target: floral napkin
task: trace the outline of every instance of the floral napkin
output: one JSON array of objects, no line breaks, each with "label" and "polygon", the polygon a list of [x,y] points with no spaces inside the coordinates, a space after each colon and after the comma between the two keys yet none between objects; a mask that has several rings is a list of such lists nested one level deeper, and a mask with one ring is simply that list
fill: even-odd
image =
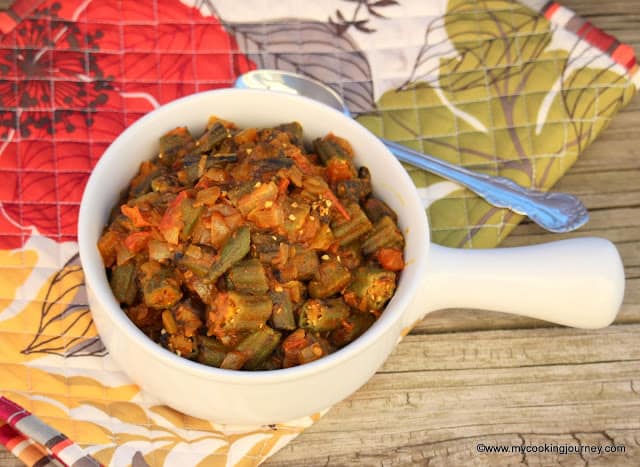
[{"label": "floral napkin", "polygon": [[[261,463],[318,419],[320,414],[274,426],[236,427],[188,417],[162,405],[131,383],[109,358],[91,322],[75,240],[78,207],[89,172],[111,141],[127,126],[146,113],[178,97],[204,90],[230,86],[237,75],[257,67],[298,71],[330,84],[342,95],[359,121],[377,134],[475,170],[507,176],[524,185],[548,190],[569,168],[584,149],[631,98],[640,82],[633,50],[556,3],[539,1],[409,0],[246,1],[226,0],[18,0],[10,10],[0,13],[0,321],[0,393],[73,441],[104,465],[166,466],[203,465],[247,466]],[[497,245],[522,218],[510,212],[492,207],[460,186],[407,166],[428,211],[435,242],[457,247],[489,247]],[[16,429],[0,419],[0,433]]]}]

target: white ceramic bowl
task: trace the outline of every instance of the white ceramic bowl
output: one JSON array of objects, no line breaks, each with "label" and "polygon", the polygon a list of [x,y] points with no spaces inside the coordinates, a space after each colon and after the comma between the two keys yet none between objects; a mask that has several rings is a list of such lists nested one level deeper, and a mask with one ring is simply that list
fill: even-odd
[{"label": "white ceramic bowl", "polygon": [[[619,256],[614,246],[606,240],[593,238],[570,240],[532,247],[471,251],[445,248],[430,244],[428,221],[416,190],[406,172],[379,140],[361,125],[327,106],[305,98],[262,91],[228,89],[201,93],[182,98],[153,111],[130,126],[107,149],[91,175],[83,195],[78,224],[79,248],[93,317],[103,342],[116,362],[136,383],[168,405],[193,416],[234,424],[275,423],[314,413],[333,405],[356,390],[369,379],[384,361],[408,328],[431,310],[452,307],[474,307],[516,313],[578,327],[593,328],[608,325],[615,317],[623,296],[624,276]],[[354,148],[357,164],[367,166],[371,171],[375,194],[385,200],[398,214],[399,224],[406,237],[406,265],[394,296],[377,322],[362,336],[341,350],[309,364],[287,369],[264,372],[231,371],[208,367],[176,356],[150,340],[128,319],[111,293],[104,266],[96,245],[111,210],[143,161],[157,154],[159,136],[173,128],[186,125],[196,134],[202,130],[210,114],[235,122],[239,127],[272,125],[298,120],[310,139],[333,132],[347,139]]]}]

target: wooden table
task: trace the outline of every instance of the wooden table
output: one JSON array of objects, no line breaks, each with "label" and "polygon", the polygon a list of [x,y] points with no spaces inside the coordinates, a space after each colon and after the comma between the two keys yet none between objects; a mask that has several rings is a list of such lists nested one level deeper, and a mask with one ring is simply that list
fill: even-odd
[{"label": "wooden table", "polygon": [[[618,115],[555,188],[579,195],[591,212],[591,221],[577,232],[566,235],[549,234],[530,223],[521,224],[503,246],[527,245],[564,238],[596,235],[615,241],[623,259],[627,276],[625,300],[615,324],[606,329],[597,331],[573,330],[538,321],[482,311],[451,310],[432,313],[406,337],[379,372],[362,389],[330,410],[326,416],[267,462],[268,466],[367,465],[461,465],[530,464],[551,465],[638,465],[640,461],[640,100],[638,96]],[[563,4],[640,51],[640,0],[563,0]],[[625,445],[626,454],[591,455],[523,454],[489,454],[476,452],[478,445],[544,445]],[[22,464],[0,447],[0,467],[17,466]]]}]

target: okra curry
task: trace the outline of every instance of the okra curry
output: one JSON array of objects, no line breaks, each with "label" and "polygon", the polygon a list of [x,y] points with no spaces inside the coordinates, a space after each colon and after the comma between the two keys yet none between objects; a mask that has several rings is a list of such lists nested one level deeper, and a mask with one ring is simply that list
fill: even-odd
[{"label": "okra curry", "polygon": [[305,146],[302,127],[296,121],[271,128],[237,128],[233,123],[211,116],[204,133],[195,139],[186,127],[176,128],[159,139],[159,155],[143,163],[114,212],[98,243],[113,293],[129,318],[152,340],[182,357],[224,369],[271,370],[295,366],[316,360],[350,343],[372,325],[394,293],[403,262],[404,239],[393,211],[373,195],[370,174],[366,167],[355,167],[350,143],[331,133]]}]

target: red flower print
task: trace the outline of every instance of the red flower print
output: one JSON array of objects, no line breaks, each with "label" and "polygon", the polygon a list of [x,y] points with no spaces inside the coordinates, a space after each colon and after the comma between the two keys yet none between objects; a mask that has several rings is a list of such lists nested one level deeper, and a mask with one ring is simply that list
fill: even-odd
[{"label": "red flower print", "polygon": [[202,16],[198,10],[184,5],[178,0],[157,0],[150,2],[135,0],[47,0],[12,31],[0,37],[0,176],[3,180],[0,190],[0,249],[21,247],[34,231],[59,241],[75,240],[78,207],[84,185],[91,169],[108,145],[123,129],[145,113],[164,103],[194,92],[231,85],[236,76],[254,67],[238,51],[234,38],[227,33],[216,18]]}]

